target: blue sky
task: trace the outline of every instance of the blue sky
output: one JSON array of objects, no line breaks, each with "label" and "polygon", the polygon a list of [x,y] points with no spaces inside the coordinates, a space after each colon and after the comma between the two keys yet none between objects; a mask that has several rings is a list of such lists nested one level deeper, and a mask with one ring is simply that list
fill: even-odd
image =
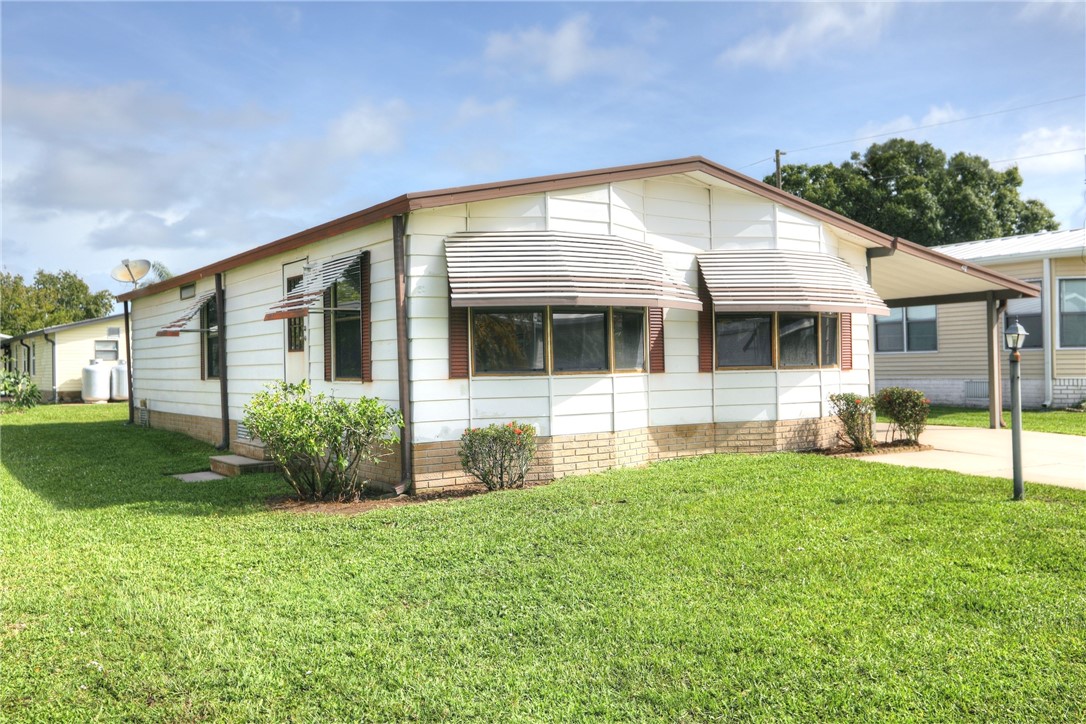
[{"label": "blue sky", "polygon": [[932,124],[943,125],[895,134],[985,156],[1001,168],[1016,162],[1025,178],[1023,194],[1047,202],[1065,228],[1085,224],[1086,20],[1083,3],[272,3],[2,3],[3,158],[3,266],[29,277],[37,268],[77,270],[96,289],[124,290],[107,275],[122,257],[157,259],[179,273],[409,191],[699,155],[759,178],[771,171],[774,148],[789,151],[785,162],[833,163],[888,137],[824,145]]}]

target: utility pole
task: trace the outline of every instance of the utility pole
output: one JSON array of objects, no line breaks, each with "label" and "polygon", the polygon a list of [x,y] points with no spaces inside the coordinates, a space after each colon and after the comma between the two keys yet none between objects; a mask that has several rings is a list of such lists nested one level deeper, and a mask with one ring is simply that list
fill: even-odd
[{"label": "utility pole", "polygon": [[775,152],[776,178],[776,184],[778,188],[782,188],[781,156],[786,155],[786,152],[782,152],[780,149],[776,149]]}]

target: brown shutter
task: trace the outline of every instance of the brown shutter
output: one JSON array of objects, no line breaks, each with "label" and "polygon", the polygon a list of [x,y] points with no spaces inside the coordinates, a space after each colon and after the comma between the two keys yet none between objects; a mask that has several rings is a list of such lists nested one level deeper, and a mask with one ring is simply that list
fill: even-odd
[{"label": "brown shutter", "polygon": [[324,379],[327,383],[332,381],[332,361],[333,357],[332,340],[332,314],[330,310],[332,305],[332,297],[331,290],[329,289],[324,292],[323,299],[323,305],[324,309],[323,316],[324,358]]},{"label": "brown shutter", "polygon": [[468,307],[452,307],[450,302],[448,319],[449,361],[449,379],[469,378],[469,360]]},{"label": "brown shutter", "polygon": [[660,308],[648,308],[649,359],[649,373],[665,373],[664,315],[664,310]]},{"label": "brown shutter", "polygon": [[371,328],[372,324],[369,252],[363,252],[360,261],[360,292],[361,358],[361,375],[364,382],[373,382],[372,363],[372,345]]},{"label": "brown shutter", "polygon": [[713,372],[714,322],[714,306],[703,278],[699,271],[699,294],[702,304],[702,308],[698,314],[698,336],[699,372]]},{"label": "brown shutter", "polygon": [[840,366],[843,371],[851,370],[853,367],[852,352],[852,315],[849,313],[840,313]]}]

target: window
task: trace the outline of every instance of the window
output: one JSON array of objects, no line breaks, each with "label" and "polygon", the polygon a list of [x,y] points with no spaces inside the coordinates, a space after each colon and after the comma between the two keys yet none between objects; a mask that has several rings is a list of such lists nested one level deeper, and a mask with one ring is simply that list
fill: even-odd
[{"label": "window", "polygon": [[355,266],[331,287],[333,355],[333,374],[335,379],[362,380],[362,303],[361,272],[359,266]]},{"label": "window", "polygon": [[194,298],[196,294],[196,286],[193,282],[193,284],[182,285],[179,289],[179,296],[181,300],[184,300]]},{"label": "window", "polygon": [[31,375],[36,375],[36,341],[30,345],[29,362],[29,368],[28,373]]},{"label": "window", "polygon": [[97,340],[94,344],[94,358],[104,361],[117,361],[119,358],[119,349],[117,340]]},{"label": "window", "polygon": [[[305,317],[291,317],[286,320],[287,340],[287,348],[288,352],[297,352],[304,351],[305,341]],[[303,277],[299,275],[287,279],[287,293],[292,292],[301,282]]]},{"label": "window", "polygon": [[219,339],[218,328],[217,296],[211,296],[201,309],[201,325],[204,348],[204,367],[203,374],[205,379],[219,378],[220,370]]},{"label": "window", "polygon": [[926,305],[903,308],[893,308],[889,316],[876,316],[875,322],[876,352],[917,352],[937,350],[937,314],[935,305]]},{"label": "window", "polygon": [[644,372],[646,367],[646,314],[644,308],[572,307],[547,308],[471,309],[472,355],[475,374],[518,374],[616,372]]},{"label": "window", "polygon": [[716,321],[717,366],[737,368],[773,366],[773,314],[717,314]]},{"label": "window", "polygon": [[[1028,335],[1025,340],[1022,349],[1039,349],[1043,348],[1044,329],[1043,324],[1042,301],[1044,292],[1042,288],[1042,295],[1036,298],[1008,299],[1004,317],[1004,329],[1006,330],[1017,320],[1025,329]],[[1041,287],[1043,282],[1038,280],[1026,280],[1031,284]],[[1006,347],[1006,342],[1004,338],[1004,347]]]},{"label": "window", "polygon": [[1059,279],[1059,339],[1061,348],[1077,348],[1086,347],[1086,278]]},{"label": "window", "polygon": [[120,327],[107,327],[106,336],[109,337],[120,337]]},{"label": "window", "polygon": [[837,366],[839,362],[839,315],[835,313],[724,313],[716,315],[717,369],[771,368],[812,368]]}]

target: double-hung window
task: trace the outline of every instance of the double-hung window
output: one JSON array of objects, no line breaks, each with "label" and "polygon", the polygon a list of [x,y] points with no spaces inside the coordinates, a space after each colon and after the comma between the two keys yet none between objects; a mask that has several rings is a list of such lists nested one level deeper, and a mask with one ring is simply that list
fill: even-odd
[{"label": "double-hung window", "polygon": [[333,371],[334,379],[351,380],[362,380],[362,291],[361,270],[356,264],[340,279],[333,284],[331,289],[332,317]]},{"label": "double-hung window", "polygon": [[475,374],[513,374],[643,372],[646,368],[646,314],[643,308],[585,307],[543,307],[539,308],[475,308],[471,310],[472,355]]},{"label": "double-hung window", "polygon": [[201,316],[201,325],[204,349],[204,357],[205,367],[203,371],[205,379],[217,379],[220,374],[220,352],[218,322],[218,304],[217,297],[212,295],[202,307]]},{"label": "double-hung window", "polygon": [[1081,348],[1086,347],[1086,278],[1067,278],[1059,280],[1059,339],[1061,348]]},{"label": "double-hung window", "polygon": [[716,365],[718,369],[801,368],[834,367],[839,364],[839,315],[835,313],[716,313]]},{"label": "double-hung window", "polygon": [[[1021,324],[1028,334],[1021,349],[1043,349],[1044,326],[1043,317],[1043,307],[1044,289],[1039,297],[1033,298],[1008,299],[1004,317],[1004,329],[1006,330],[1016,321]],[[1039,280],[1028,280],[1028,283],[1041,287],[1043,283]]]},{"label": "double-hung window", "polygon": [[96,340],[94,344],[94,358],[104,361],[117,361],[119,358],[119,345],[117,340]]},{"label": "double-hung window", "polygon": [[889,315],[875,317],[876,352],[928,352],[937,350],[937,313],[935,304],[891,309]]}]

